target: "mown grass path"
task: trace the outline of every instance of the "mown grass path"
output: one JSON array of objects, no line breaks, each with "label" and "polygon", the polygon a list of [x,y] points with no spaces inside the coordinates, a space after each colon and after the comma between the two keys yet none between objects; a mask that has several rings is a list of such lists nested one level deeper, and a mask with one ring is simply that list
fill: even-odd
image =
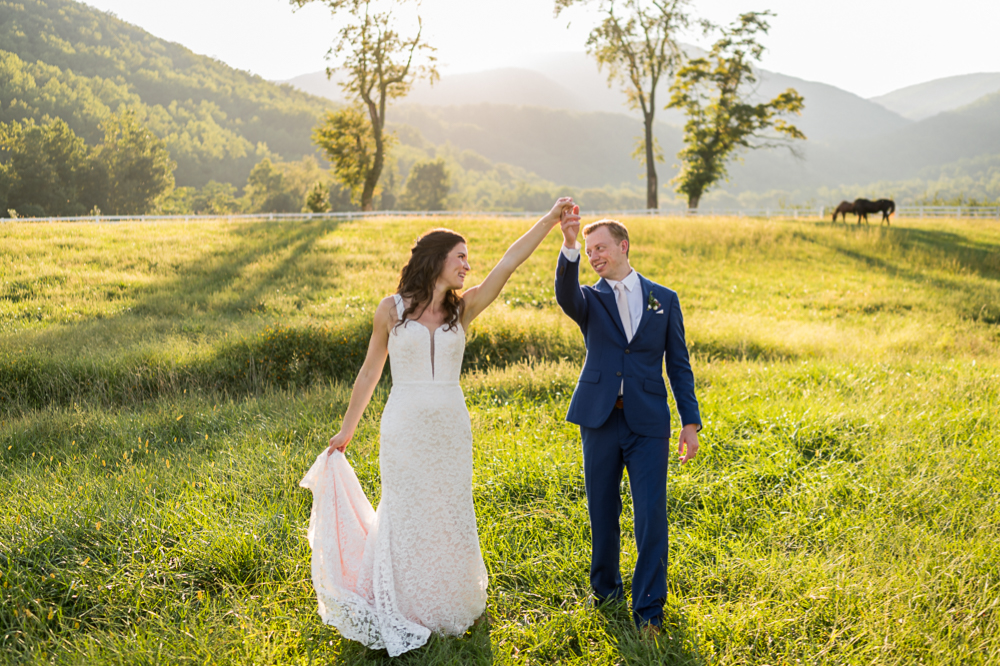
[{"label": "mown grass path", "polygon": [[[586,604],[589,543],[578,432],[563,419],[583,353],[577,330],[556,310],[552,294],[555,236],[517,273],[498,304],[476,323],[463,382],[475,432],[475,496],[483,553],[491,576],[489,608],[494,623],[457,640],[440,638],[396,663],[761,664],[992,664],[1000,660],[1000,300],[1000,227],[991,222],[907,220],[889,229],[806,222],[728,219],[629,219],[635,267],[681,294],[706,426],[696,462],[671,468],[668,630],[657,644],[638,640],[627,612],[593,610]],[[388,657],[340,640],[315,614],[305,533],[311,497],[296,484],[339,422],[376,300],[392,291],[410,242],[433,222],[389,219],[358,222],[124,225],[0,224],[0,661],[6,663],[381,663]],[[469,236],[472,265],[484,273],[526,222],[461,218],[444,222]],[[348,454],[374,503],[378,497],[377,425],[388,382],[379,391]],[[626,500],[623,541],[625,575],[634,563],[630,505]]]}]

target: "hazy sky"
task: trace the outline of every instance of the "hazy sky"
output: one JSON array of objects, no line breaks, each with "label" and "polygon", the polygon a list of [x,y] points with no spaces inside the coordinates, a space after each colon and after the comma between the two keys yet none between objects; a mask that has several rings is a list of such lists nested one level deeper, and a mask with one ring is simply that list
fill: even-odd
[{"label": "hazy sky", "polygon": [[[996,29],[1000,22],[1000,0],[951,0],[944,4],[924,0],[713,0],[693,3],[698,13],[717,22],[730,22],[742,11],[770,9],[775,12],[763,66],[767,69],[810,80],[829,83],[867,97],[936,78],[967,73],[1000,71],[1000,57]],[[88,4],[109,11],[161,38],[181,43],[198,53],[213,56],[233,66],[276,80],[322,69],[337,25],[320,3],[294,12],[287,0],[173,0],[169,3],[146,0],[88,0]],[[473,71],[522,60],[534,52],[582,51],[592,20],[586,11],[574,10],[555,20],[551,0],[423,0],[421,11],[429,41],[437,47],[442,73]],[[708,40],[691,34],[686,41],[707,47]]]}]

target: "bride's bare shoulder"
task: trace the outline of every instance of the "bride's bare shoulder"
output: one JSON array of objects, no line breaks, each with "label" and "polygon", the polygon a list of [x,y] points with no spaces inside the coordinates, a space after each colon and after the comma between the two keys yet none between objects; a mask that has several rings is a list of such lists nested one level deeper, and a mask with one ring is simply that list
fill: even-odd
[{"label": "bride's bare shoulder", "polygon": [[376,325],[380,325],[389,326],[394,325],[398,317],[396,304],[394,296],[389,296],[382,299],[377,306],[374,316],[374,321]]}]

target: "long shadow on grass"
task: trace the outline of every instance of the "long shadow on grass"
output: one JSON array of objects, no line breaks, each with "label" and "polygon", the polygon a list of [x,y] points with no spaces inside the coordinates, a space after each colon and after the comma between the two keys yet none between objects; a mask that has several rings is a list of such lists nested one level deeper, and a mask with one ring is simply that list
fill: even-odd
[{"label": "long shadow on grass", "polygon": [[[39,354],[0,356],[0,409],[13,413],[54,405],[96,401],[103,405],[128,406],[166,395],[197,391],[232,396],[259,394],[269,388],[297,388],[333,379],[351,381],[364,359],[371,330],[369,321],[352,320],[333,326],[289,326],[280,321],[250,337],[218,341],[210,352],[179,364],[160,354],[124,356],[110,359],[51,357]],[[313,221],[297,223],[243,224],[228,229],[228,233],[248,238],[228,254],[218,251],[196,253],[185,265],[175,266],[176,274],[143,291],[131,311],[101,322],[90,321],[80,325],[60,327],[39,335],[44,347],[78,349],[81,340],[114,335],[137,337],[157,334],[150,327],[171,330],[194,313],[235,320],[262,314],[265,294],[287,282],[290,275],[298,286],[310,286],[309,261],[315,274],[320,267],[324,284],[339,273],[337,262],[315,261],[314,243],[337,228],[337,221]],[[551,338],[543,332],[516,329],[508,332],[472,336],[465,350],[466,369],[501,366],[527,358],[560,358],[579,351],[578,339]],[[116,326],[115,320],[128,320],[126,326]],[[267,261],[263,269],[256,264]]]},{"label": "long shadow on grass", "polygon": [[[922,271],[908,268],[876,255],[874,249],[868,252],[844,247],[825,238],[813,237],[809,240],[863,265],[916,284],[931,286],[940,292],[948,295],[947,302],[952,303],[960,317],[989,324],[1000,324],[1000,301],[990,297],[981,290],[972,288],[963,281],[934,276]],[[946,269],[948,263],[953,262],[972,273],[991,280],[1000,280],[1000,263],[1000,259],[986,255],[989,250],[1000,255],[1000,247],[972,241],[950,232],[904,229],[882,230],[886,234],[900,235],[903,239],[900,245],[906,248],[917,248],[926,256],[928,269]],[[942,256],[946,256],[949,261],[941,261]]]},{"label": "long shadow on grass", "polygon": [[[279,280],[310,251],[318,240],[335,230],[342,222],[337,220],[310,220],[290,223],[262,223],[237,225],[231,229],[232,234],[243,238],[245,250],[237,255],[226,254],[225,250],[193,257],[185,266],[177,267],[175,279],[162,282],[137,302],[133,309],[138,314],[158,315],[163,309],[162,299],[181,299],[200,309],[218,314],[247,315],[261,309],[261,294]],[[250,281],[245,275],[246,269],[268,255],[278,256],[282,254],[287,256],[276,265]],[[207,305],[213,296],[231,289],[239,284],[240,288],[233,296],[216,305]],[[337,264],[329,264],[328,274],[337,275]]]},{"label": "long shadow on grass", "polygon": [[930,263],[940,263],[941,257],[958,264],[964,269],[981,277],[1000,281],[1000,246],[992,243],[976,241],[957,233],[939,230],[904,228],[885,230],[905,249],[917,251],[924,255]]},{"label": "long shadow on grass", "polygon": [[[258,340],[231,343],[220,348],[214,358],[197,360],[194,364],[177,368],[170,359],[134,359],[118,363],[79,359],[75,362],[44,357],[12,356],[0,361],[0,405],[8,409],[35,408],[51,404],[66,404],[93,396],[105,404],[128,404],[187,389],[222,390],[232,394],[257,393],[263,385],[285,386],[313,382],[318,378],[316,368],[323,367],[318,375],[329,376],[331,364],[347,360],[356,371],[357,337],[368,338],[367,330],[301,331],[290,340],[286,330],[272,331]],[[307,282],[308,271],[297,270],[316,242],[336,229],[340,221],[321,220],[296,223],[265,223],[232,226],[230,233],[248,238],[234,251],[194,252],[186,264],[175,267],[175,276],[141,291],[132,309],[100,322],[91,321],[52,329],[38,335],[43,347],[77,349],[81,340],[101,335],[101,329],[113,335],[148,335],[147,318],[158,318],[169,326],[189,310],[232,319],[254,316],[262,310],[263,295],[290,273]],[[248,278],[253,266],[269,257],[281,257],[272,265]],[[337,274],[337,265],[332,262],[324,266],[324,281]],[[135,325],[117,326],[117,320],[135,320]],[[343,341],[343,345],[330,345],[333,340]],[[340,366],[334,376],[342,375]]]}]

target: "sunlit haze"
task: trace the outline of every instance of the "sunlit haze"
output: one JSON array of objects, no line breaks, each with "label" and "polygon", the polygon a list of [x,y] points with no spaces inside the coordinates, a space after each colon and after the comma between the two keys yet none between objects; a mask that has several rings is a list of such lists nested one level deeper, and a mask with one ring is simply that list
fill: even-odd
[{"label": "sunlit haze", "polygon": [[[866,97],[937,78],[975,72],[1000,71],[1000,49],[996,49],[996,26],[1000,24],[1000,2],[989,0],[954,0],[945,6],[924,0],[901,3],[896,0],[842,0],[836,3],[807,0],[716,0],[694,4],[695,11],[718,23],[730,22],[742,11],[770,9],[775,12],[763,67],[789,75],[829,83]],[[127,0],[90,0],[88,4],[110,12],[161,37],[275,81],[322,69],[337,25],[327,9],[319,3],[294,12],[287,0],[180,0],[168,3]],[[420,8],[429,42],[437,47],[442,73],[466,72],[507,65],[524,65],[536,53],[581,51],[594,14],[576,8],[554,19],[551,0],[426,0]],[[684,40],[704,46],[710,40],[694,33]]]}]

